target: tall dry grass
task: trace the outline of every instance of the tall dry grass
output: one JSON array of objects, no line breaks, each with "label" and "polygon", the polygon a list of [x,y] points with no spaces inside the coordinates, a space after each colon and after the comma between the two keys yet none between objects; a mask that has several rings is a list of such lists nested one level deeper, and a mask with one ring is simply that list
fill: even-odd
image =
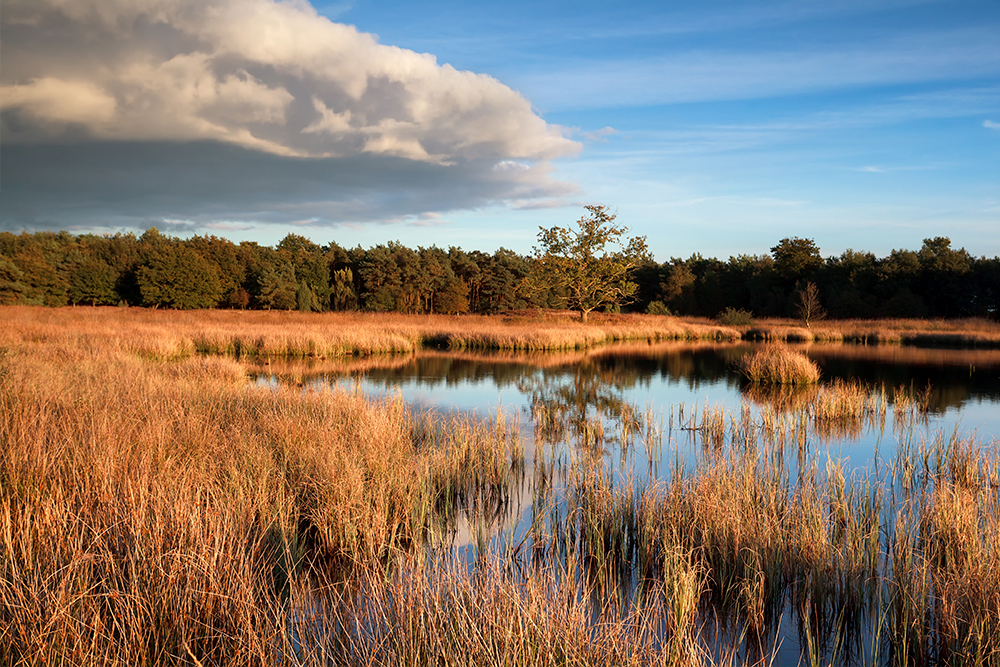
[{"label": "tall dry grass", "polygon": [[[749,435],[768,443],[776,443],[776,436],[797,432],[803,423],[822,441],[845,440],[857,441],[870,428],[880,433],[884,431],[888,409],[888,400],[885,390],[880,387],[870,387],[854,381],[846,382],[836,378],[832,383],[821,385],[748,385],[742,389],[745,402],[758,405],[762,425],[760,434]],[[916,404],[903,402],[895,392],[893,425],[914,422]]]},{"label": "tall dry grass", "polygon": [[782,342],[839,342],[858,343],[870,345],[893,344],[952,347],[1000,347],[1000,323],[984,319],[975,318],[951,320],[937,319],[895,319],[888,318],[875,320],[827,320],[812,323],[809,328],[803,328],[798,321],[781,319],[759,320],[753,325],[739,327],[743,339]]},{"label": "tall dry grass", "polygon": [[[1000,442],[981,443],[955,434],[924,441],[910,432],[899,433],[898,448],[858,470],[848,462],[809,451],[816,439],[852,437],[867,427],[882,433],[889,404],[884,390],[851,382],[801,389],[790,398],[782,387],[777,405],[766,395],[756,412],[745,403],[736,413],[709,407],[678,416],[681,429],[698,432],[705,445],[693,470],[680,464],[660,476],[624,455],[618,467],[581,454],[565,470],[566,502],[535,506],[536,543],[545,545],[543,563],[560,558],[586,575],[582,578],[606,597],[642,589],[649,582],[675,581],[663,591],[665,606],[688,609],[689,589],[671,573],[676,553],[684,554],[685,571],[694,576],[698,612],[692,622],[698,641],[721,633],[723,646],[742,647],[742,655],[766,659],[782,637],[797,635],[803,661],[813,664],[996,664],[1000,656],[1000,476]],[[921,411],[920,403],[896,398],[896,421],[910,424]],[[559,479],[558,466],[545,468],[546,479]],[[798,445],[791,461],[784,455],[790,443]]]},{"label": "tall dry grass", "polygon": [[[547,553],[563,555],[583,571],[598,591],[674,580],[671,570],[677,552],[685,554],[686,571],[696,574],[699,612],[692,626],[724,633],[730,643],[766,656],[784,633],[796,633],[806,661],[830,665],[853,655],[856,664],[996,664],[1000,655],[1000,443],[986,445],[957,437],[903,445],[889,463],[851,472],[844,461],[815,459],[794,473],[779,451],[759,439],[760,447],[748,448],[734,428],[720,448],[709,450],[694,470],[675,469],[667,478],[642,480],[587,466],[573,468],[567,504],[549,520],[540,541],[552,543]],[[664,592],[664,604],[685,606],[688,588],[675,583]]]},{"label": "tall dry grass", "polygon": [[746,379],[755,384],[788,385],[812,384],[818,382],[820,375],[820,368],[804,354],[779,346],[769,346],[750,353],[738,360],[736,364],[737,369]]},{"label": "tall dry grass", "polygon": [[294,582],[315,569],[380,563],[446,532],[457,511],[490,512],[490,506],[507,502],[511,479],[524,464],[516,427],[500,413],[491,421],[455,415],[417,414],[396,398],[376,402],[354,393],[251,387],[241,366],[231,359],[194,357],[166,364],[142,359],[113,344],[102,348],[98,338],[65,328],[42,337],[23,336],[4,349],[0,372],[0,654],[20,664],[162,664],[200,661],[205,664],[278,664],[275,646],[288,640],[289,598]]},{"label": "tall dry grass", "polygon": [[[259,664],[474,664],[483,665],[644,664],[689,665],[756,659],[768,665],[785,614],[794,619],[801,645],[829,657],[840,646],[872,656],[871,663],[996,665],[1000,653],[1000,455],[996,447],[958,438],[921,442],[902,438],[898,455],[882,468],[852,472],[841,462],[788,467],[779,445],[830,419],[871,419],[886,403],[858,387],[820,388],[805,405],[812,421],[710,411],[700,415],[714,442],[694,469],[675,468],[661,477],[639,477],[579,448],[570,457],[535,461],[534,520],[527,534],[479,551],[472,567],[447,554],[447,536],[461,512],[477,523],[506,504],[525,463],[515,425],[499,413],[491,419],[414,412],[398,399],[373,400],[352,392],[252,386],[242,365],[227,357],[138,354],[149,340],[185,340],[172,330],[146,334],[73,320],[5,319],[0,373],[0,657],[12,664]],[[630,431],[656,450],[662,430],[630,413]]]},{"label": "tall dry grass", "polygon": [[101,308],[79,307],[52,309],[0,305],[0,335],[12,344],[58,338],[67,327],[87,337],[96,337],[104,347],[110,346],[153,359],[180,359],[197,353],[234,356],[239,359],[270,358],[329,358],[380,353],[409,352],[425,347],[443,347],[454,350],[496,349],[507,350],[555,350],[578,349],[620,340],[735,339],[740,334],[730,327],[685,323],[675,318],[640,315],[596,315],[585,324],[557,314],[540,313],[536,316],[464,316],[339,313],[311,313],[264,311],[164,311],[133,308]]},{"label": "tall dry grass", "polygon": [[[406,562],[390,578],[374,576],[369,569],[353,589],[340,589],[332,595],[312,596],[311,612],[297,623],[298,653],[312,663],[372,665],[476,665],[501,667],[583,665],[701,665],[737,662],[729,654],[713,659],[698,643],[691,621],[695,608],[679,610],[685,617],[679,620],[664,595],[650,594],[641,600],[630,601],[615,597],[597,597],[563,569],[558,577],[551,571],[518,570],[501,552],[492,552],[471,574],[468,567],[454,560],[425,563]],[[691,569],[685,554],[677,566],[680,576]],[[697,604],[697,590],[690,599]]]}]

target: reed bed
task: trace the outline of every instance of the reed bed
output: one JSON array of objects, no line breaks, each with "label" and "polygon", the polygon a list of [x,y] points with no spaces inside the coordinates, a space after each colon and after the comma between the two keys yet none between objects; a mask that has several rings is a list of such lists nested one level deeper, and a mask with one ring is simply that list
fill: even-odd
[{"label": "reed bed", "polygon": [[738,348],[730,342],[682,341],[655,342],[620,342],[612,346],[596,346],[591,348],[550,351],[502,350],[454,350],[421,349],[411,352],[384,355],[344,356],[321,359],[317,358],[256,358],[244,359],[244,363],[255,372],[277,376],[284,381],[301,383],[305,377],[329,374],[351,374],[387,370],[397,370],[413,364],[417,361],[438,359],[445,363],[468,362],[483,365],[507,364],[528,366],[541,369],[560,368],[600,361],[612,354],[615,358],[656,359],[675,351],[712,351]]},{"label": "reed bed", "polygon": [[983,319],[972,318],[955,320],[886,319],[872,320],[824,320],[804,329],[798,321],[777,319],[760,321],[751,326],[738,327],[744,339],[780,342],[843,342],[873,345],[892,344],[950,347],[978,347],[993,348],[1000,347],[1000,323]]},{"label": "reed bed", "polygon": [[[706,634],[723,633],[731,648],[744,643],[742,657],[765,659],[784,633],[796,632],[805,660],[817,664],[932,664],[993,665],[1000,659],[1000,535],[999,444],[985,445],[957,437],[902,447],[895,458],[879,470],[849,472],[842,461],[808,465],[793,474],[777,449],[749,449],[734,438],[702,459],[694,471],[675,469],[666,479],[646,480],[592,466],[575,466],[565,506],[549,514],[535,542],[548,545],[546,558],[561,558],[581,569],[590,586],[607,598],[622,590],[643,592],[644,586],[675,582],[675,554],[683,554],[684,568],[696,578],[692,589],[678,583],[665,585],[662,604],[693,608],[686,600],[695,591],[697,613],[691,623],[704,643]],[[780,629],[788,614],[795,627]]]},{"label": "reed bed", "polygon": [[289,597],[293,583],[316,568],[374,567],[448,532],[458,511],[486,512],[506,502],[512,479],[524,465],[516,426],[499,412],[492,420],[412,412],[399,398],[375,402],[356,393],[252,387],[239,363],[229,359],[194,357],[166,364],[140,359],[112,345],[102,350],[93,339],[66,329],[33,342],[22,339],[5,350],[0,367],[0,654],[15,664],[281,664],[274,647],[288,641]]},{"label": "reed bed", "polygon": [[[878,664],[998,664],[1000,658],[1000,446],[955,437],[921,441],[902,436],[896,456],[862,471],[810,455],[790,466],[784,452],[788,442],[806,442],[827,423],[873,422],[886,417],[885,393],[858,385],[814,387],[782,409],[693,410],[689,427],[700,429],[708,443],[692,470],[678,464],[661,474],[635,469],[639,439],[650,460],[659,456],[664,430],[653,412],[622,408],[612,437],[622,440],[617,464],[584,440],[608,440],[603,421],[580,431],[549,424],[552,437],[534,450],[531,525],[521,533],[490,537],[490,518],[508,511],[527,471],[517,425],[503,412],[485,418],[415,411],[396,398],[376,400],[350,392],[285,385],[253,386],[243,365],[228,356],[179,355],[137,354],[135,327],[113,333],[106,322],[39,317],[4,320],[0,372],[0,657],[15,665],[304,664],[645,665],[772,664],[782,634],[796,633],[806,662]],[[459,520],[481,527],[468,559],[450,543]],[[897,399],[897,410],[920,412],[920,402]],[[155,341],[187,340],[168,331]],[[553,439],[570,438],[561,452]]]},{"label": "reed bed", "polygon": [[[749,385],[743,389],[744,402],[737,416],[721,406],[703,406],[700,412],[692,410],[685,413],[685,406],[679,406],[676,411],[672,408],[669,417],[671,426],[675,422],[680,430],[698,434],[705,447],[719,449],[728,440],[740,443],[745,449],[756,450],[761,447],[786,447],[793,445],[802,448],[808,444],[810,436],[816,436],[820,442],[838,440],[857,440],[867,429],[884,430],[888,411],[888,401],[884,389],[868,387],[859,383],[836,380],[828,385]],[[907,398],[901,402],[898,398],[893,410],[894,424],[913,424],[921,413],[919,403]],[[757,414],[750,410],[751,406],[756,406]]]},{"label": "reed bed", "polygon": [[12,344],[58,338],[66,327],[97,338],[101,345],[111,345],[140,356],[161,360],[181,359],[195,354],[232,356],[238,359],[275,359],[286,358],[321,359],[355,355],[410,352],[426,347],[441,347],[454,350],[498,349],[503,350],[573,350],[623,340],[653,341],[683,339],[734,340],[740,335],[731,328],[683,322],[675,318],[640,315],[596,315],[586,324],[559,315],[540,313],[534,317],[411,315],[367,313],[311,313],[264,311],[209,311],[187,312],[105,307],[98,308],[78,307],[56,309],[4,306],[0,308],[0,334]]},{"label": "reed bed", "polygon": [[738,360],[736,366],[738,371],[753,384],[792,385],[812,384],[818,382],[820,375],[820,368],[804,354],[782,347],[773,346],[754,351]]},{"label": "reed bed", "polygon": [[[741,659],[766,660],[782,636],[797,635],[803,661],[813,664],[997,664],[1000,659],[1000,465],[1000,442],[980,443],[956,433],[927,440],[914,439],[912,432],[900,433],[896,455],[853,471],[846,462],[809,453],[814,437],[856,437],[865,426],[882,432],[889,404],[884,389],[841,382],[803,389],[794,401],[777,407],[765,400],[755,412],[746,403],[735,413],[707,406],[677,413],[679,429],[697,432],[705,446],[693,470],[678,465],[663,476],[625,457],[620,468],[582,452],[566,472],[567,500],[562,506],[535,506],[535,544],[546,545],[541,558],[546,565],[561,558],[584,573],[582,578],[605,597],[673,580],[670,570],[675,553],[685,554],[686,571],[697,574],[698,612],[693,623],[700,643],[721,633],[730,651],[742,644]],[[922,411],[920,397],[902,399],[896,391],[895,420],[910,424]],[[685,588],[676,584],[663,594],[683,601]],[[785,456],[790,442],[798,445],[790,462]]]},{"label": "reed bed", "polygon": [[[369,665],[421,665],[436,664],[500,666],[623,665],[687,665],[734,664],[732,657],[712,658],[699,647],[693,623],[699,591],[693,590],[684,609],[671,609],[665,595],[648,593],[643,599],[597,598],[562,567],[559,572],[518,570],[503,551],[492,551],[474,570],[454,559],[431,563],[407,561],[389,577],[373,576],[371,570],[351,587],[316,596],[315,591],[302,591],[302,607],[310,611],[296,622],[295,662]],[[690,569],[686,555],[677,560],[681,577]]]}]

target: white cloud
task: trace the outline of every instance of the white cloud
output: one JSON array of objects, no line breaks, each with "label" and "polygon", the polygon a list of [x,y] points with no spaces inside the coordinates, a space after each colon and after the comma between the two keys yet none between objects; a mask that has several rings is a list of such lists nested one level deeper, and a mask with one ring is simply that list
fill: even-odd
[{"label": "white cloud", "polygon": [[373,36],[321,16],[307,3],[295,0],[10,0],[3,7],[5,59],[0,86],[0,105],[8,118],[3,127],[4,142],[52,141],[71,124],[92,140],[216,140],[281,155],[312,157],[386,155],[437,164],[466,160],[546,160],[576,152],[580,146],[566,137],[564,129],[545,123],[521,95],[491,77],[438,64],[433,56],[382,44]]},{"label": "white cloud", "polygon": [[489,76],[438,64],[434,56],[380,44],[376,37],[319,15],[301,0],[5,0],[0,19],[4,48],[0,85],[0,132],[6,153],[0,167],[4,189],[0,229],[141,229],[153,223],[194,230],[241,230],[236,225],[312,227],[418,220],[422,214],[565,198],[576,186],[554,179],[551,159],[576,153],[582,145],[569,138],[569,130],[545,122],[522,95]]},{"label": "white cloud", "polygon": [[530,169],[530,165],[511,160],[504,160],[494,165],[492,169],[493,173],[522,173]]},{"label": "white cloud", "polygon": [[946,163],[933,163],[931,164],[891,166],[869,165],[861,167],[847,168],[847,170],[868,173],[877,173],[882,174],[898,172],[906,172],[929,171],[943,168],[949,165]]},{"label": "white cloud", "polygon": [[994,122],[990,120],[984,120],[983,125],[985,128],[994,129],[1000,129],[1000,123]]},{"label": "white cloud", "polygon": [[[995,87],[953,89],[898,97],[867,105],[849,106],[839,109],[740,124],[679,126],[675,129],[640,133],[643,149],[623,148],[618,151],[618,156],[627,155],[638,157],[665,154],[704,154],[747,150],[788,143],[810,134],[816,135],[846,130],[873,128],[929,119],[981,116],[1000,106],[1000,88]],[[852,168],[858,171],[894,171],[939,168],[939,164],[904,167],[900,166],[868,165]]]},{"label": "white cloud", "polygon": [[222,232],[233,232],[250,231],[255,229],[255,225],[248,223],[233,221],[219,221],[204,224],[205,229]]},{"label": "white cloud", "polygon": [[351,113],[348,111],[341,113],[336,112],[327,107],[319,98],[313,96],[313,107],[320,116],[313,123],[303,129],[303,133],[309,133],[322,132],[335,135],[346,133],[351,131]]},{"label": "white cloud", "polygon": [[452,222],[442,217],[441,213],[432,211],[426,212],[420,215],[403,221],[406,224],[413,227],[437,227],[450,225]]}]

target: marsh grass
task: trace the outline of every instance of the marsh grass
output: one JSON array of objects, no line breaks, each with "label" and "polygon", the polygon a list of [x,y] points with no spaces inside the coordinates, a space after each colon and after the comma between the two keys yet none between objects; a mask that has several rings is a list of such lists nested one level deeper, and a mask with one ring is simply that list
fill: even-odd
[{"label": "marsh grass", "polygon": [[[541,665],[694,665],[735,663],[734,659],[713,660],[700,646],[692,632],[698,596],[698,574],[692,571],[688,555],[678,551],[673,562],[677,579],[668,579],[641,599],[601,598],[579,585],[568,572],[517,570],[500,551],[490,553],[474,571],[452,558],[428,564],[407,559],[390,577],[374,576],[370,570],[352,587],[318,597],[314,591],[302,591],[303,598],[314,598],[311,614],[298,625],[296,662],[328,661],[337,664],[391,665],[438,664],[502,666]],[[685,598],[665,596],[666,589],[687,589]]]},{"label": "marsh grass", "polygon": [[[985,445],[956,435],[926,441],[902,440],[897,455],[866,470],[851,471],[848,461],[810,457],[789,468],[782,452],[804,419],[814,434],[835,423],[851,431],[865,424],[883,429],[888,404],[884,391],[846,382],[810,391],[808,398],[779,412],[741,410],[735,415],[717,407],[691,411],[684,428],[700,431],[707,445],[694,470],[676,469],[663,478],[646,478],[629,469],[615,473],[590,464],[573,467],[566,504],[557,516],[548,515],[550,553],[563,554],[586,574],[581,578],[607,598],[617,587],[641,591],[645,582],[677,581],[670,571],[675,553],[684,553],[689,573],[697,573],[698,611],[693,622],[701,642],[714,633],[722,633],[729,648],[745,642],[744,655],[765,656],[780,638],[782,619],[790,617],[804,655],[815,664],[995,664],[1000,658],[1000,490],[998,442]],[[685,599],[685,586],[670,584],[676,599]],[[918,402],[895,408],[919,414]]]},{"label": "marsh grass", "polygon": [[0,330],[11,343],[38,342],[60,335],[67,326],[87,337],[95,337],[102,346],[111,345],[150,360],[176,360],[196,354],[229,356],[238,359],[320,359],[390,353],[412,352],[425,347],[458,350],[575,350],[616,341],[633,340],[649,341],[689,339],[735,340],[740,334],[734,329],[716,325],[684,322],[676,318],[635,315],[597,314],[584,325],[559,312],[543,313],[538,317],[411,315],[368,313],[305,313],[268,311],[208,311],[188,312],[136,309],[74,307],[57,309],[0,306]]},{"label": "marsh grass", "polygon": [[750,382],[756,384],[798,385],[818,383],[820,375],[820,368],[804,354],[779,346],[771,346],[750,352],[736,362],[737,370]]},{"label": "marsh grass", "polygon": [[[742,389],[746,400],[759,406],[764,427],[762,435],[768,442],[774,442],[776,433],[786,434],[797,431],[794,425],[805,422],[821,441],[831,441],[839,439],[857,440],[869,428],[881,433],[885,428],[889,402],[885,390],[880,387],[870,387],[854,381],[847,382],[837,379],[829,384],[805,385],[748,385]],[[898,402],[894,402],[894,424],[913,424],[914,403]]]},{"label": "marsh grass", "polygon": [[[678,417],[678,423],[704,427],[708,443],[693,470],[678,465],[660,475],[642,476],[627,457],[612,471],[603,455],[571,442],[566,456],[550,441],[534,450],[532,524],[525,536],[488,537],[488,518],[501,512],[528,466],[515,423],[503,412],[483,418],[415,411],[396,398],[376,400],[348,391],[307,390],[292,383],[256,388],[233,357],[175,354],[186,333],[76,328],[82,321],[38,316],[3,321],[5,353],[0,356],[0,656],[12,664],[221,664],[692,665],[770,661],[787,615],[814,662],[857,656],[866,664],[998,664],[1000,649],[1000,456],[996,446],[956,437],[922,441],[902,438],[897,456],[871,470],[851,471],[846,461],[804,458],[793,470],[782,449],[831,423],[885,419],[885,394],[852,384],[820,387],[780,410],[697,409]],[[662,445],[664,427],[653,412],[628,411],[616,436],[653,459]],[[461,559],[449,541],[459,517],[484,528],[471,561]],[[136,354],[151,341],[165,341],[157,354]],[[897,402],[896,410],[920,411],[919,402]]]},{"label": "marsh grass", "polygon": [[778,464],[732,454],[672,483],[639,492],[611,488],[606,478],[587,476],[565,513],[570,528],[557,531],[592,573],[589,580],[601,590],[612,580],[668,581],[677,605],[690,594],[671,572],[678,551],[686,555],[686,572],[697,573],[698,609],[727,630],[731,642],[752,634],[775,643],[782,613],[791,607],[802,646],[821,656],[852,655],[866,665],[904,659],[905,664],[993,664],[1000,656],[1000,632],[997,628],[998,606],[996,488],[979,479],[973,489],[961,481],[963,451],[973,446],[963,441],[947,449],[949,471],[932,485],[923,483],[907,491],[868,480],[846,478],[840,466],[833,463],[824,478],[814,473],[792,482]]},{"label": "marsh grass", "polygon": [[500,412],[491,419],[412,412],[398,397],[376,402],[351,392],[305,392],[285,387],[263,390],[251,386],[238,362],[223,358],[192,357],[167,364],[140,359],[119,348],[102,349],[68,329],[62,335],[17,345],[4,357],[0,395],[0,605],[2,653],[26,664],[160,664],[198,659],[207,664],[274,663],[274,643],[284,641],[287,601],[296,580],[317,568],[373,567],[451,530],[457,512],[487,513],[507,500],[512,477],[523,473],[523,457],[516,425]]},{"label": "marsh grass", "polygon": [[810,328],[802,328],[796,321],[776,319],[759,321],[752,325],[738,327],[744,339],[777,342],[836,342],[857,343],[865,345],[904,345],[952,347],[978,347],[993,348],[1000,347],[1000,324],[994,321],[976,318],[947,320],[905,319],[887,319],[873,320],[827,320],[813,323]]}]

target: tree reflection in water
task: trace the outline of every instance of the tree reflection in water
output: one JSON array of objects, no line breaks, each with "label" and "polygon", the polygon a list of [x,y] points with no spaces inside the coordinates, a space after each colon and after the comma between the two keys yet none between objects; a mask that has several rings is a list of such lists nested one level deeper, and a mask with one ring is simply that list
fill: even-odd
[{"label": "tree reflection in water", "polygon": [[523,376],[517,383],[518,390],[526,397],[535,427],[536,438],[549,445],[568,440],[579,444],[589,454],[603,455],[616,446],[626,449],[641,426],[638,410],[633,403],[625,398],[624,390],[635,385],[640,379],[636,372],[624,372],[620,367],[604,367],[588,359],[567,370],[546,370],[538,374]]}]

